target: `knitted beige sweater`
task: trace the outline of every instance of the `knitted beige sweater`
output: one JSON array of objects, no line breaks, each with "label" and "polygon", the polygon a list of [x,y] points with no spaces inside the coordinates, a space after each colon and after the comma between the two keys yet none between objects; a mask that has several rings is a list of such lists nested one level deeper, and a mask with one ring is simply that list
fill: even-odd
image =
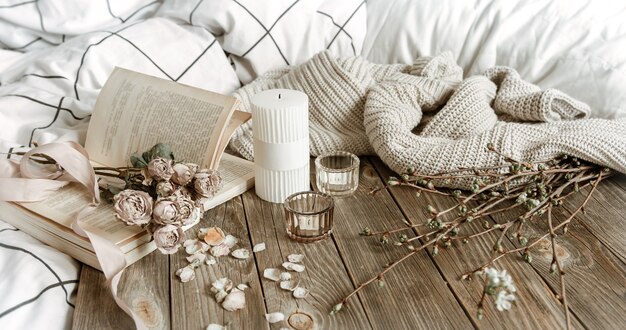
[{"label": "knitted beige sweater", "polygon": [[[588,116],[589,107],[557,90],[549,89],[543,91],[538,87],[522,80],[513,69],[502,67],[491,68],[483,75],[462,79],[462,69],[454,62],[449,52],[435,57],[420,57],[411,65],[379,65],[370,63],[359,57],[349,58],[336,58],[324,51],[298,67],[268,73],[234,93],[242,103],[242,110],[250,112],[250,98],[259,91],[275,88],[299,89],[309,96],[310,128],[310,153],[315,155],[334,150],[345,150],[359,155],[376,154],[394,171],[401,172],[412,166],[424,174],[433,174],[462,167],[467,168],[500,165],[503,159],[485,148],[489,142],[504,154],[523,161],[543,161],[562,154],[574,156],[626,173],[626,120],[579,119]],[[229,145],[247,159],[253,159],[251,124],[249,123],[239,129]],[[468,188],[465,182],[454,182],[453,186]]]}]

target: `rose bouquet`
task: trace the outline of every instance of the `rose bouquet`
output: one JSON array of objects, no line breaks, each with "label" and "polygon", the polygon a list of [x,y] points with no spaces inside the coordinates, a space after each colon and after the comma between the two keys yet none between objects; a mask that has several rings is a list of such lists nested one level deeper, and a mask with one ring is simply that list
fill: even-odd
[{"label": "rose bouquet", "polygon": [[113,184],[101,189],[104,197],[113,201],[116,217],[127,224],[141,226],[151,232],[157,248],[164,254],[171,254],[176,252],[185,240],[183,228],[192,226],[199,222],[204,211],[203,206],[205,200],[213,197],[221,188],[223,183],[218,171],[207,169],[200,169],[197,164],[180,162],[176,162],[169,146],[164,144],[157,144],[149,150],[140,155],[136,154],[131,156],[132,167],[115,168],[105,167],[99,167],[93,168],[99,176],[119,178],[125,181],[123,191]]}]

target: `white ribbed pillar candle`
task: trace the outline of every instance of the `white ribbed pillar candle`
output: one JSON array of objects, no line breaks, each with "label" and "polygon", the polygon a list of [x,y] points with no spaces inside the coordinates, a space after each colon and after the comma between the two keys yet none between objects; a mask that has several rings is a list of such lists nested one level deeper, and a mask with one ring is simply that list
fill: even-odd
[{"label": "white ribbed pillar candle", "polygon": [[255,187],[256,193],[261,199],[275,203],[281,203],[290,195],[296,192],[310,190],[309,171],[309,140],[308,99],[307,95],[299,91],[283,89],[265,90],[257,94],[251,99],[254,143],[255,179]]}]

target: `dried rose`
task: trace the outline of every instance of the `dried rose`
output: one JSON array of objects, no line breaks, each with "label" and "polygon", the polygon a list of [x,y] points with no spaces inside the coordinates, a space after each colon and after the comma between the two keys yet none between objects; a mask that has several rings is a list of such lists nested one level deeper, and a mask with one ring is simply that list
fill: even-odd
[{"label": "dried rose", "polygon": [[157,224],[164,225],[174,224],[179,225],[181,224],[181,217],[176,200],[177,199],[170,198],[158,200],[154,206],[152,217]]},{"label": "dried rose", "polygon": [[183,186],[178,186],[174,192],[172,194],[173,196],[182,197],[193,200],[193,195],[192,191],[188,188]]},{"label": "dried rose", "polygon": [[171,160],[166,159],[164,158],[158,157],[150,161],[147,168],[149,173],[152,178],[158,181],[165,181],[170,180],[174,171],[171,164]]},{"label": "dried rose", "polygon": [[172,254],[176,252],[181,245],[181,243],[185,240],[185,236],[182,228],[171,224],[160,227],[156,229],[153,235],[155,243],[157,247],[162,253],[167,254]]},{"label": "dried rose", "polygon": [[195,192],[201,196],[206,198],[210,198],[214,196],[216,192],[220,190],[223,184],[222,179],[218,171],[212,170],[204,169],[197,172],[194,176],[194,188]]},{"label": "dried rose", "polygon": [[169,181],[162,181],[156,184],[156,192],[159,197],[165,197],[169,196],[173,193],[175,189],[173,184]]},{"label": "dried rose", "polygon": [[191,182],[198,168],[198,165],[191,163],[178,163],[173,166],[173,170],[172,181],[180,185],[185,186]]},{"label": "dried rose", "polygon": [[179,197],[176,201],[181,221],[183,226],[193,225],[199,222],[201,213],[199,208],[195,206],[195,203],[190,199],[183,197]]},{"label": "dried rose", "polygon": [[153,201],[151,197],[147,192],[128,189],[123,191],[122,191],[114,196],[114,208],[116,213],[116,217],[129,225],[141,225],[149,223],[152,215],[153,205]]}]

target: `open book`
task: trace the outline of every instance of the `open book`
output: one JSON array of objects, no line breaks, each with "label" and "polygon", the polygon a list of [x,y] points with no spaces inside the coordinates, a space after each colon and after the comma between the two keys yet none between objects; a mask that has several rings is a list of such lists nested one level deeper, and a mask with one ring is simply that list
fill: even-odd
[{"label": "open book", "polygon": [[[94,166],[120,167],[129,165],[129,155],[146,150],[160,142],[170,144],[177,160],[196,163],[202,168],[219,169],[225,185],[213,198],[205,200],[204,209],[210,209],[248,190],[254,183],[254,167],[252,162],[224,153],[227,144],[235,129],[250,118],[250,114],[236,110],[239,102],[234,98],[116,67],[97,98],[87,133],[85,147]],[[44,201],[27,203],[14,203],[0,202],[0,211],[9,223],[47,244],[60,250],[93,267],[101,269],[88,239],[75,233],[70,226],[76,215],[90,200],[88,192],[77,184],[71,183]],[[149,234],[139,226],[129,226],[115,217],[112,204],[102,199],[100,206],[83,220],[90,230],[115,243],[126,255],[127,263],[132,264],[156,248]]]}]

